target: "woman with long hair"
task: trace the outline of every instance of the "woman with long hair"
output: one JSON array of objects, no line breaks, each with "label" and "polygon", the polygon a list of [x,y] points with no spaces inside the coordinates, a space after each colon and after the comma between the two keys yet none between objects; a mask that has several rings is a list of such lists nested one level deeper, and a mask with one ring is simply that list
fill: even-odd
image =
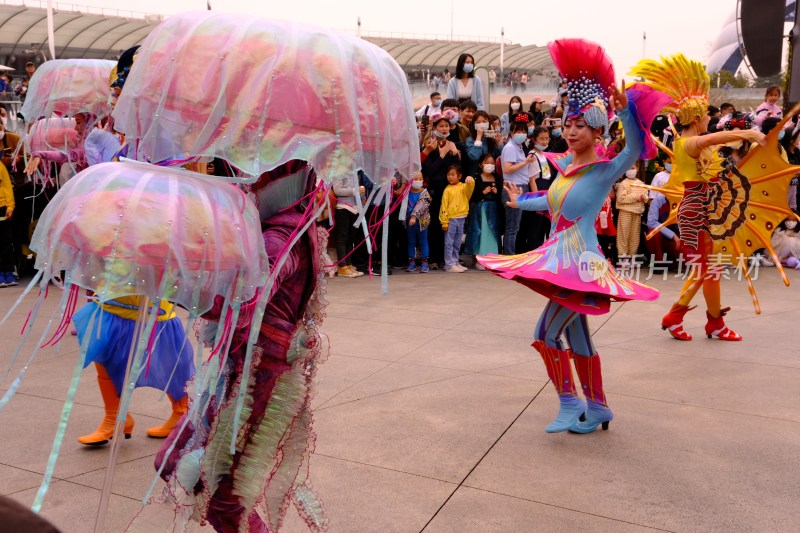
[{"label": "woman with long hair", "polygon": [[468,100],[474,101],[477,106],[478,110],[485,110],[486,108],[483,96],[483,90],[481,82],[479,78],[475,78],[475,70],[476,66],[475,61],[472,55],[467,53],[462,53],[458,59],[455,76],[448,81],[446,98],[456,99],[459,103]]},{"label": "woman with long hair", "polygon": [[513,95],[509,101],[508,110],[500,116],[501,128],[503,136],[508,138],[510,126],[510,117],[515,114],[519,113],[522,109],[522,101],[519,96]]}]

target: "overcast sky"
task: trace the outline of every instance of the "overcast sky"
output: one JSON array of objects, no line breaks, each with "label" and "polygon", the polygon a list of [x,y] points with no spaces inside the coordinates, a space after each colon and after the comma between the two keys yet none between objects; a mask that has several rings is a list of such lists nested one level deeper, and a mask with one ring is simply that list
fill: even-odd
[{"label": "overcast sky", "polygon": [[[212,9],[305,22],[330,28],[355,30],[357,18],[361,17],[363,30],[382,33],[395,32],[436,34],[449,37],[451,29],[451,4],[453,34],[499,38],[501,28],[505,28],[505,37],[515,43],[543,45],[553,39],[561,37],[582,37],[599,42],[606,48],[615,64],[618,76],[624,75],[642,56],[643,35],[646,31],[646,55],[653,58],[680,52],[705,62],[712,43],[724,21],[736,7],[736,0],[570,0],[495,2],[488,0],[398,0],[211,0]],[[80,4],[167,14],[206,8],[206,0],[72,0]]]}]

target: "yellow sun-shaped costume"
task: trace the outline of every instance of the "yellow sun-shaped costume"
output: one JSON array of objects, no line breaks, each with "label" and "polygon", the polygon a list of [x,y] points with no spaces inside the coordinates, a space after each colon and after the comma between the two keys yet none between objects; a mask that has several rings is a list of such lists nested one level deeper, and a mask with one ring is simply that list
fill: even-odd
[{"label": "yellow sun-shaped costume", "polygon": [[[772,231],[787,217],[799,218],[788,206],[788,189],[791,176],[800,173],[800,166],[792,166],[781,157],[778,136],[787,120],[800,110],[800,103],[766,136],[766,147],[754,142],[745,158],[731,165],[719,155],[719,146],[704,147],[697,159],[692,159],[693,169],[680,162],[684,153],[676,148],[681,139],[677,137],[675,153],[663,145],[659,145],[673,160],[673,171],[667,184],[661,188],[648,187],[666,195],[670,205],[670,215],[663,224],[648,234],[648,239],[658,234],[663,227],[678,222],[679,205],[685,200],[685,183],[698,180],[707,183],[703,216],[707,216],[707,229],[712,241],[713,262],[724,264],[738,264],[757,250],[764,248],[770,253],[787,287],[789,283],[771,243]],[[709,79],[701,63],[687,59],[682,53],[660,60],[643,60],[632,69],[631,74],[643,77],[648,85],[671,96],[674,103],[665,108],[663,112],[674,114],[683,125],[691,124],[695,117],[706,117],[708,103]],[[745,264],[742,270],[746,276],[756,312],[761,312],[757,296]]]}]

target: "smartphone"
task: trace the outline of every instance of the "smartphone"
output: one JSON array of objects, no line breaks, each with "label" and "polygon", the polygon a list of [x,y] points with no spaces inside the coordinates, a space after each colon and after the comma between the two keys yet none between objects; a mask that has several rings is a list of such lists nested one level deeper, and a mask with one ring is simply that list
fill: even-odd
[{"label": "smartphone", "polygon": [[421,118],[421,123],[426,129],[428,126],[430,121],[430,117],[427,115],[423,115]]}]

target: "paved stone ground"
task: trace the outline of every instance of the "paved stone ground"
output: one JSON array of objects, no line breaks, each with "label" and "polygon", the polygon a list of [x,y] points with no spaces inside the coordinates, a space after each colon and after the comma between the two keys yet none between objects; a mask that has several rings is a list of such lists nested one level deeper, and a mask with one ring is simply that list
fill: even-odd
[{"label": "paved stone ground", "polygon": [[[312,481],[327,507],[331,532],[699,531],[797,531],[796,503],[800,500],[800,393],[799,272],[788,272],[794,286],[785,289],[773,269],[763,269],[757,285],[765,313],[756,318],[743,283],[725,282],[725,304],[734,307],[728,323],[745,337],[744,343],[725,343],[703,337],[703,307],[688,315],[687,326],[696,339],[689,343],[676,342],[658,328],[659,320],[679,290],[680,280],[652,280],[664,295],[661,302],[614,304],[612,314],[590,320],[603,361],[608,397],[616,416],[609,431],[587,435],[547,434],[542,430],[557,412],[557,400],[537,353],[530,346],[532,328],[545,300],[523,287],[481,272],[413,274],[397,273],[390,279],[389,296],[380,296],[378,279],[333,279],[329,286],[330,307],[323,329],[331,338],[332,354],[320,370],[316,409],[317,452],[312,459]],[[31,367],[19,393],[0,415],[0,493],[30,505],[41,480],[78,347],[68,336],[59,350],[45,350]],[[109,450],[78,446],[76,437],[93,429],[103,413],[92,370],[85,371],[44,515],[68,533],[92,531]],[[154,390],[139,389],[131,406],[137,422],[134,437],[122,446],[106,531],[123,531],[153,477],[152,459],[160,443],[146,437],[143,429],[158,422],[169,409]],[[21,307],[1,329],[0,364],[7,365],[28,306]],[[0,289],[0,307],[7,310],[23,289]],[[293,509],[286,519],[285,532],[306,531]]]}]

